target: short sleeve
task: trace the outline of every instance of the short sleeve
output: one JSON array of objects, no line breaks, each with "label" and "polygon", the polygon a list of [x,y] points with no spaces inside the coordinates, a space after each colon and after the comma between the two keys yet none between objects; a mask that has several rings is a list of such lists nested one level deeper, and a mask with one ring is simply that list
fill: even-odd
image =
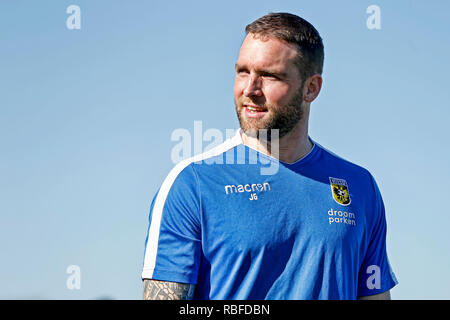
[{"label": "short sleeve", "polygon": [[368,246],[359,271],[358,282],[358,296],[366,296],[378,294],[389,290],[398,283],[396,277],[391,268],[387,254],[386,245],[386,237],[387,227],[385,215],[385,207],[378,187],[372,176],[373,195],[374,194],[372,205],[373,210],[368,211],[372,214],[368,219],[370,234],[368,240]]},{"label": "short sleeve", "polygon": [[196,284],[201,254],[201,238],[200,199],[196,174],[191,165],[185,166],[180,162],[167,176],[153,200],[150,210],[149,225],[145,248],[142,278],[176,282]]}]

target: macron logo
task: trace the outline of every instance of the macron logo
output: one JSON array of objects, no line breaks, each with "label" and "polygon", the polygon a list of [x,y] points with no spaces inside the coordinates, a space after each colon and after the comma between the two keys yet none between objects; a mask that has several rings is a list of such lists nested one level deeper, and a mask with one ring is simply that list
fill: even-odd
[{"label": "macron logo", "polygon": [[225,192],[228,196],[228,194],[237,193],[242,193],[246,192],[251,193],[249,200],[258,200],[258,197],[256,193],[259,192],[271,191],[271,187],[269,183],[265,181],[265,183],[252,184],[228,185],[225,186]]},{"label": "macron logo", "polygon": [[269,191],[271,190],[270,183],[266,182],[262,184],[255,184],[235,185],[226,185],[225,188],[225,192],[226,194],[233,193],[254,192],[258,192]]}]

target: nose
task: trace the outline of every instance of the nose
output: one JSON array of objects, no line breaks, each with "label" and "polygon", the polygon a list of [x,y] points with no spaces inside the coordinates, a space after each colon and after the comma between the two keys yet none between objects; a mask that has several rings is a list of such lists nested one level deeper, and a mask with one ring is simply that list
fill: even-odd
[{"label": "nose", "polygon": [[255,75],[251,75],[248,79],[248,81],[243,92],[244,96],[248,97],[257,96],[262,96],[261,81],[259,77]]}]

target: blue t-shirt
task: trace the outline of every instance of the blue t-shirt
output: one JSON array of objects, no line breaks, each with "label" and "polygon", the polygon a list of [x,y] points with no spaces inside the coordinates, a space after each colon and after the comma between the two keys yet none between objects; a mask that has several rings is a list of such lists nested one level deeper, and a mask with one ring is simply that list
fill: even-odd
[{"label": "blue t-shirt", "polygon": [[142,278],[196,284],[194,299],[273,299],[293,300],[302,299],[354,299],[387,291],[396,285],[397,281],[390,267],[386,251],[386,225],[384,204],[375,181],[367,170],[340,158],[316,143],[306,156],[292,164],[285,163],[250,148],[242,143],[241,129],[235,136],[209,151],[178,163],[163,182],[151,204],[148,234],[146,241]]}]

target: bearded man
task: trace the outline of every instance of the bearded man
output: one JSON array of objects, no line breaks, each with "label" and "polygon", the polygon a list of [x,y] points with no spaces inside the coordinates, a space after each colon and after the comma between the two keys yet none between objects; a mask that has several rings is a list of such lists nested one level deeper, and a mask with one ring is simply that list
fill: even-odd
[{"label": "bearded man", "polygon": [[[209,151],[180,162],[171,171],[156,194],[151,206],[142,277],[144,284],[144,299],[213,299],[217,300],[242,299],[258,300],[267,299],[390,299],[390,289],[398,283],[390,267],[386,251],[386,224],[384,204],[375,180],[367,170],[335,155],[314,141],[308,134],[308,121],[311,103],[317,98],[321,89],[324,49],[321,37],[315,28],[304,19],[290,13],[272,13],[258,19],[246,27],[246,34],[235,65],[236,73],[234,92],[235,107],[241,128],[234,137]],[[262,174],[263,163],[276,164],[278,169],[271,175]],[[257,161],[250,161],[251,154],[256,155]],[[245,152],[236,152],[240,147]]]}]

